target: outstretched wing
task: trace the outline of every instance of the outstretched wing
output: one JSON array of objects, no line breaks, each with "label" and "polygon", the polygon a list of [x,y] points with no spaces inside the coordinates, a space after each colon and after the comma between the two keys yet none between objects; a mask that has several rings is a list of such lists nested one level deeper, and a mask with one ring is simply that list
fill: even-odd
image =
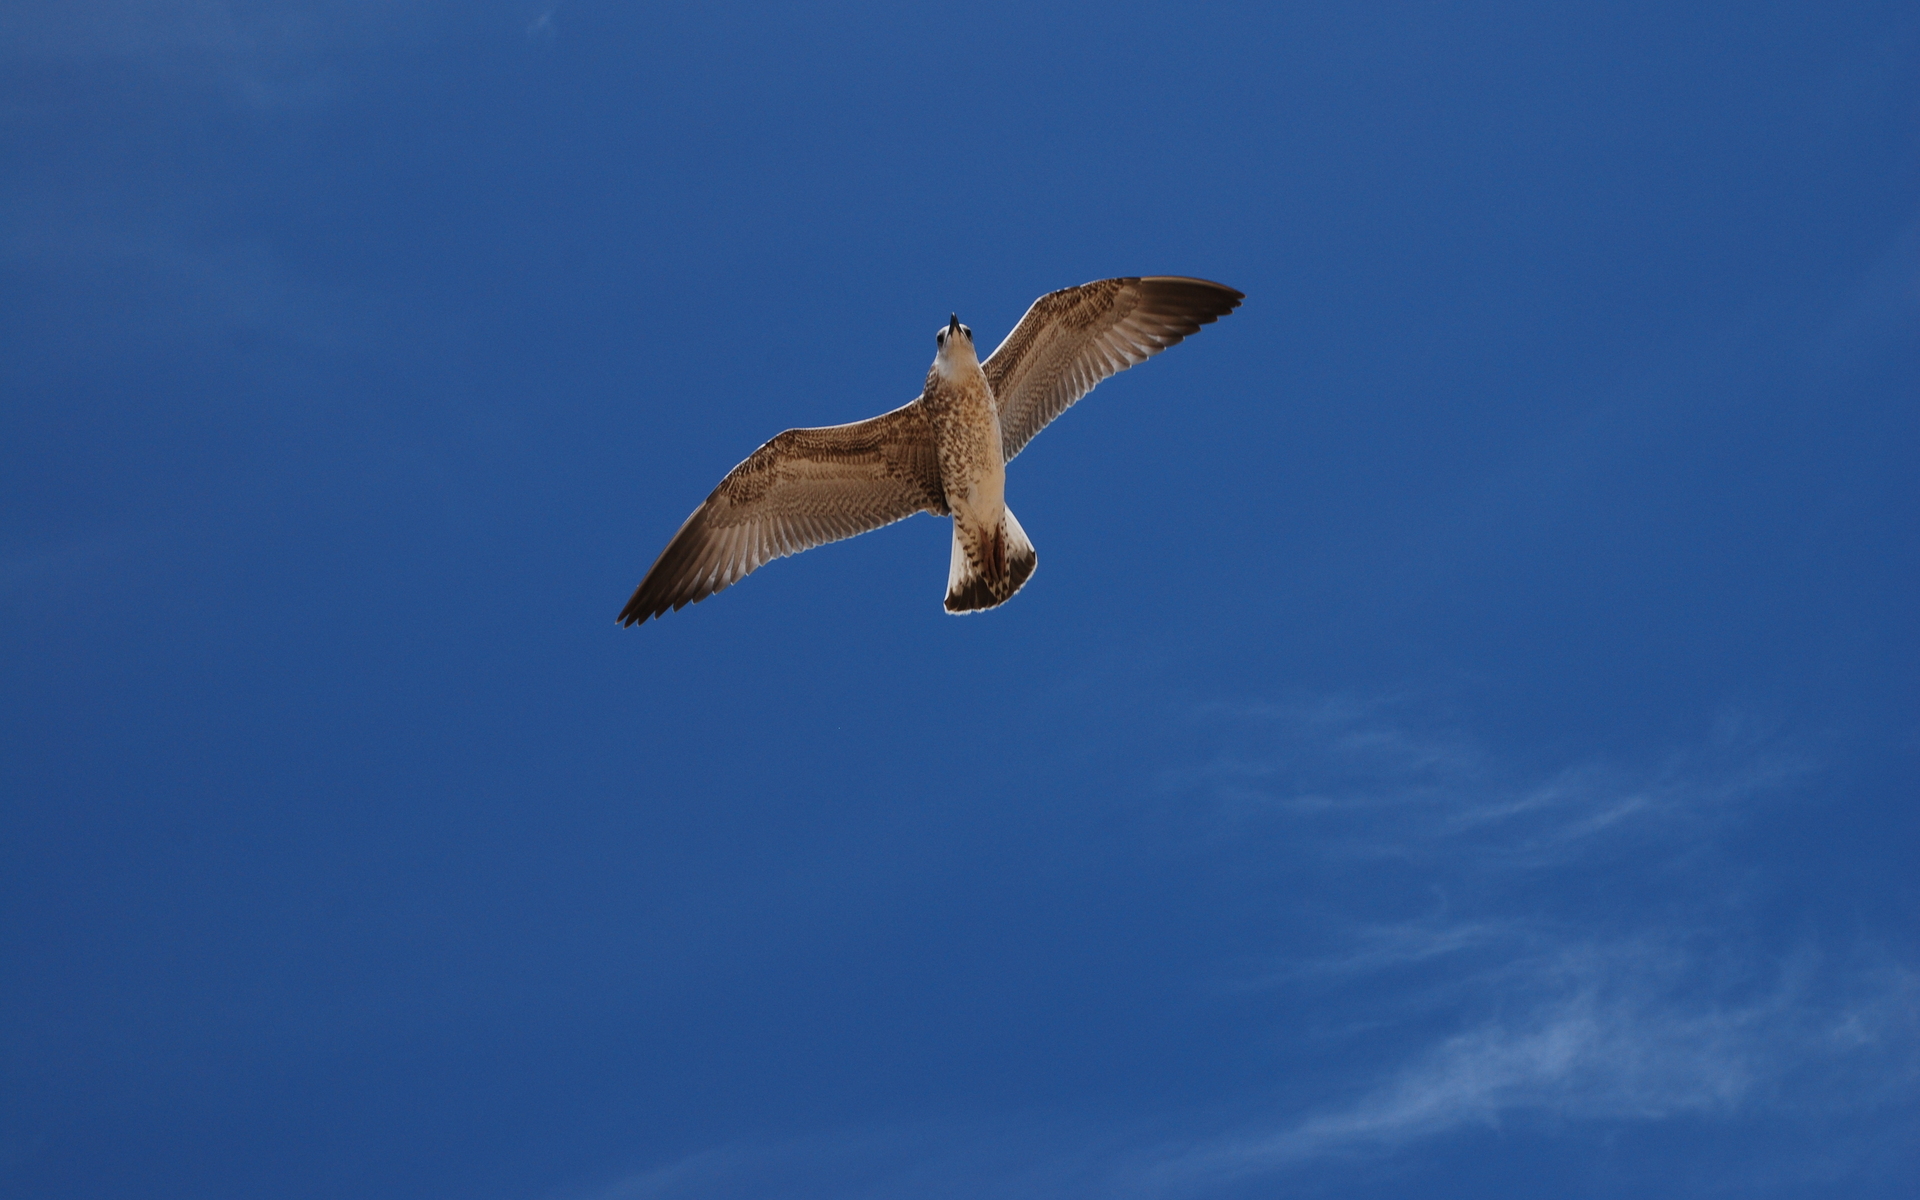
[{"label": "outstretched wing", "polygon": [[1238,307],[1244,293],[1213,282],[1185,277],[1128,277],[1097,281],[1040,296],[982,367],[998,401],[1004,457],[1009,461],[1044,427],[1105,378],[1149,358]]},{"label": "outstretched wing", "polygon": [[776,436],[734,469],[680,528],[618,616],[621,624],[632,625],[715,594],[771,560],[887,525],[924,510],[944,514],[946,509],[931,426],[918,400],[899,409],[865,421],[833,427],[788,430]]}]

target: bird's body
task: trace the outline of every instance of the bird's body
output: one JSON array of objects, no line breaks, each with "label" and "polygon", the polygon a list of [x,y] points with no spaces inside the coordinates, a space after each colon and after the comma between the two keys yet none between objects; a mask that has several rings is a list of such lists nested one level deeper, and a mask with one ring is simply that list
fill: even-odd
[{"label": "bird's body", "polygon": [[1106,376],[1142,361],[1237,307],[1243,294],[1218,284],[1178,276],[1102,280],[1042,296],[986,362],[979,361],[970,330],[953,317],[938,336],[939,349],[920,396],[903,407],[859,423],[781,433],[736,467],[681,527],[620,614],[621,624],[634,624],[717,593],[771,559],[892,523],[922,511],[953,517],[953,537],[946,608],[957,613],[996,607],[1020,589],[1037,566],[1037,554],[1005,502],[1006,464],[1042,428]]},{"label": "bird's body", "polygon": [[1025,583],[1038,559],[1005,505],[1005,460],[998,403],[975,352],[970,333],[953,318],[919,398],[932,424],[944,498],[954,523],[947,608],[953,612],[972,611],[1002,603]]},{"label": "bird's body", "polygon": [[929,372],[920,401],[932,424],[945,498],[957,519],[984,520],[996,517],[1004,501],[1005,462],[998,422],[998,409],[992,390],[968,344],[950,352],[944,349]]}]

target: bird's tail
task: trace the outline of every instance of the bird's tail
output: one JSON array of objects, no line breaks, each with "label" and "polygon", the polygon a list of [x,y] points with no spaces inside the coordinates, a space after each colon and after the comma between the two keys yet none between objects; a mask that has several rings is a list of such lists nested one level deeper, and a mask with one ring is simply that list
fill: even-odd
[{"label": "bird's tail", "polygon": [[993,608],[1011,598],[1031,576],[1037,564],[1037,553],[1010,509],[1003,508],[1000,523],[990,530],[966,527],[956,518],[945,607],[950,613],[964,613]]}]

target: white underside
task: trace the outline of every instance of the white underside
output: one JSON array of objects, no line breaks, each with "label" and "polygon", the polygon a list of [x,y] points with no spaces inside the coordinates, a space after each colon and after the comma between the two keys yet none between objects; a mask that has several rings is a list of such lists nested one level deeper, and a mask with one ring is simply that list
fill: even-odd
[{"label": "white underside", "polygon": [[[960,523],[956,519],[953,523],[948,590],[949,596],[959,590],[976,575],[962,541]],[[1032,544],[1011,509],[1003,506],[1001,511],[1006,535],[1007,555],[1010,560],[1033,550]]]}]

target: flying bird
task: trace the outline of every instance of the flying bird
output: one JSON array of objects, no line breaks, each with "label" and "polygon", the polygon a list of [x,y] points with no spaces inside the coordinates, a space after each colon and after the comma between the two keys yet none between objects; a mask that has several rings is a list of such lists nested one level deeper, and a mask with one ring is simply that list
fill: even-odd
[{"label": "flying bird", "polygon": [[730,472],[672,538],[618,616],[626,627],[719,593],[769,561],[891,524],[923,511],[953,518],[953,535],[945,609],[954,614],[994,608],[1010,599],[1030,578],[1038,561],[1033,545],[1005,502],[1006,466],[1037,433],[1106,377],[1144,361],[1238,307],[1244,294],[1218,283],[1183,276],[1109,278],[1049,293],[1035,301],[1012,332],[983,362],[977,357],[972,331],[954,315],[936,335],[938,349],[920,396],[898,409],[853,424],[787,430],[766,443]]}]

